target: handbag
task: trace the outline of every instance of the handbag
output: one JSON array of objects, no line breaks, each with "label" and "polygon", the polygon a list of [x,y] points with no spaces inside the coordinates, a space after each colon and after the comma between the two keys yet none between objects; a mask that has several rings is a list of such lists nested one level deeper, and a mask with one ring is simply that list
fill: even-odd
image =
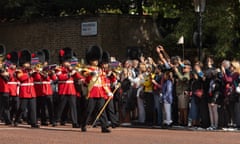
[{"label": "handbag", "polygon": [[197,89],[196,91],[195,89],[194,95],[195,95],[200,98],[203,96],[203,89]]}]

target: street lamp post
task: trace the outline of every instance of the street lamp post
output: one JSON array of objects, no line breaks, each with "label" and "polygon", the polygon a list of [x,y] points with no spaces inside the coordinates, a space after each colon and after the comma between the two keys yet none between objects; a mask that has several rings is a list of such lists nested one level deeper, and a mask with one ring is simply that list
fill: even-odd
[{"label": "street lamp post", "polygon": [[199,61],[203,60],[201,59],[202,55],[202,13],[204,12],[206,3],[206,0],[193,0],[194,4],[195,11],[198,15],[198,57]]}]

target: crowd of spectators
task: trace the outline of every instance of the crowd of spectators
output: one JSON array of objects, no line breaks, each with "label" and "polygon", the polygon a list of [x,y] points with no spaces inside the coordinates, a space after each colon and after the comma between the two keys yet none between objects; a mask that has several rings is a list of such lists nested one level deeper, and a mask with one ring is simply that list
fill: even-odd
[{"label": "crowd of spectators", "polygon": [[231,61],[227,60],[223,60],[221,64],[215,64],[212,56],[207,57],[204,63],[199,61],[193,62],[186,59],[182,59],[178,56],[170,57],[166,52],[162,46],[157,46],[156,51],[159,57],[155,61],[150,57],[146,57],[141,56],[139,59],[127,60],[123,64],[121,72],[118,76],[119,80],[122,84],[120,95],[115,97],[115,101],[120,104],[119,113],[120,122],[136,122],[137,124],[150,125],[150,126],[155,125],[162,127],[170,127],[173,125],[178,125],[192,127],[199,127],[206,128],[209,130],[213,130],[228,127],[240,128],[240,76],[240,62],[236,60]]}]

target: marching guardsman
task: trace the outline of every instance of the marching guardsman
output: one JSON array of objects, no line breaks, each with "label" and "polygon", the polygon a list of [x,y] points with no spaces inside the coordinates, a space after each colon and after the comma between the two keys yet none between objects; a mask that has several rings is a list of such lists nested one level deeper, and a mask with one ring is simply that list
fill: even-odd
[{"label": "marching guardsman", "polygon": [[[57,84],[57,79],[52,79],[51,85],[53,93],[52,96],[53,112],[53,116],[55,119],[56,114],[58,110],[58,99]],[[44,53],[45,59],[44,63],[43,64],[43,71],[47,71],[51,73],[48,74],[55,74],[55,71],[54,71],[57,66],[57,64],[49,64],[50,60],[50,51],[47,49],[43,49],[42,52]]]},{"label": "marching guardsman", "polygon": [[73,56],[73,52],[71,48],[66,47],[66,48],[61,49],[59,52],[59,59],[62,66],[56,70],[56,74],[58,79],[58,93],[60,101],[59,102],[58,110],[56,116],[56,121],[52,126],[56,126],[56,122],[57,122],[59,121],[65,107],[67,103],[69,104],[71,111],[72,122],[72,126],[73,128],[77,128],[79,127],[77,119],[76,99],[76,90],[74,84],[74,79],[80,79],[79,73],[75,70],[72,67],[70,62]]},{"label": "marching guardsman", "polygon": [[33,74],[34,81],[34,85],[37,97],[37,105],[38,113],[41,119],[41,125],[45,125],[46,126],[48,125],[47,118],[47,111],[49,117],[50,123],[53,123],[53,115],[54,117],[53,108],[53,98],[52,100],[53,91],[51,85],[52,79],[56,80],[56,76],[53,72],[49,71],[43,70],[43,65],[45,62],[45,53],[41,51],[40,51],[36,53],[36,54],[39,59],[39,64],[37,64],[34,70],[35,71]]},{"label": "marching guardsman", "polygon": [[79,62],[78,64],[78,60],[75,56],[71,61],[71,65],[75,68],[74,69],[78,71],[76,74],[78,75],[78,76],[77,80],[75,77],[74,81],[74,85],[76,90],[76,99],[77,113],[77,117],[79,126],[82,125],[83,121],[83,116],[86,108],[85,104],[86,106],[86,95],[84,91],[85,86],[86,86],[85,82],[85,78],[82,74],[78,73],[81,72],[82,68],[81,68],[82,66]]},{"label": "marching guardsman", "polygon": [[[114,88],[117,84],[117,78],[114,76],[109,67],[110,57],[109,53],[105,51],[103,51],[102,59],[101,63],[101,67],[103,71],[103,74],[105,78],[104,87],[108,87],[106,88],[111,89],[111,86],[114,90]],[[113,99],[111,99],[106,108],[106,113],[108,117],[108,120],[112,122],[111,123],[112,128],[115,128],[119,126],[118,121],[118,120],[114,107]],[[106,101],[109,98],[106,92],[104,92],[105,98]]]},{"label": "marching guardsman", "polygon": [[32,59],[31,53],[27,50],[22,50],[19,54],[19,65],[21,66],[21,70],[20,70],[16,72],[17,78],[19,80],[20,84],[19,95],[20,101],[20,105],[14,122],[14,126],[17,126],[23,113],[26,110],[24,109],[28,109],[29,114],[30,118],[30,124],[32,128],[39,128],[39,125],[37,124],[36,107],[36,94],[33,81],[31,65],[31,57]]},{"label": "marching guardsman", "polygon": [[18,64],[18,52],[14,51],[13,51],[6,55],[6,60],[9,64],[8,68],[9,78],[8,85],[9,89],[10,107],[10,117],[12,121],[15,116],[16,116],[17,111],[19,107],[19,81],[17,79],[16,75],[16,71]]},{"label": "marching guardsman", "polygon": [[[6,125],[10,125],[11,123],[9,109],[9,89],[8,84],[9,78],[9,74],[5,68],[4,69],[3,62],[3,57],[1,54],[0,66],[1,64],[0,69],[0,115],[1,117],[3,113],[3,117]],[[2,50],[1,51],[1,52],[5,50],[6,49]]]},{"label": "marching guardsman", "polygon": [[[95,111],[99,112],[103,106],[105,102],[104,95],[105,91],[107,94],[107,96],[113,96],[113,94],[109,88],[104,86],[106,85],[104,83],[105,79],[105,75],[104,77],[103,72],[98,66],[100,61],[101,61],[102,55],[102,50],[100,47],[96,46],[92,46],[87,50],[86,55],[86,59],[89,66],[86,73],[85,72],[86,78],[86,82],[88,85],[88,96],[87,107],[85,116],[84,121],[81,127],[82,132],[86,132],[87,131],[86,126],[88,123],[92,115],[92,112]],[[101,126],[103,134],[104,133],[109,133],[110,131],[107,127],[107,120],[106,115],[104,112],[100,117]]]}]

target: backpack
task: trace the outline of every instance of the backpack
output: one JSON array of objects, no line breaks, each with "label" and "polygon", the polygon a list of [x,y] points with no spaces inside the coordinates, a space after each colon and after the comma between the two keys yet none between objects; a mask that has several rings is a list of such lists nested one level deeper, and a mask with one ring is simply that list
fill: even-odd
[{"label": "backpack", "polygon": [[240,86],[239,88],[240,81],[240,77],[239,77],[235,80],[234,80],[232,84],[230,83],[226,83],[225,86],[226,95],[229,100],[229,102],[239,102],[239,98],[240,94],[238,90],[239,90]]}]

